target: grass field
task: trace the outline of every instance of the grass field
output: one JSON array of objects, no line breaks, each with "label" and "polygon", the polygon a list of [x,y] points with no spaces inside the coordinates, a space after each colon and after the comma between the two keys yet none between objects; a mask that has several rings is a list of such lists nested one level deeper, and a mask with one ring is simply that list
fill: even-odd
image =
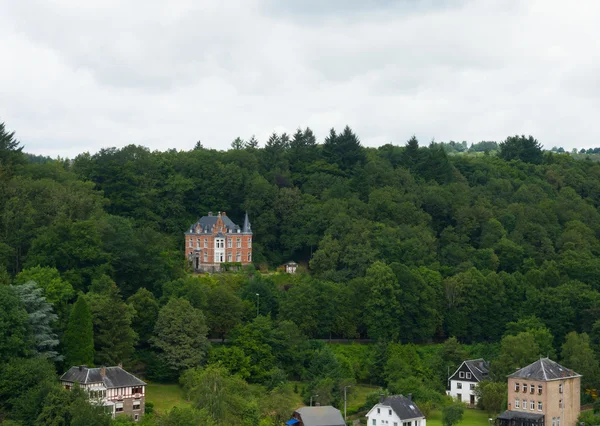
[{"label": "grass field", "polygon": [[[489,418],[488,414],[484,411],[475,409],[465,409],[463,419],[457,426],[489,426],[488,418]],[[433,410],[427,418],[427,426],[442,426],[441,411],[437,410]]]},{"label": "grass field", "polygon": [[190,406],[191,404],[185,400],[184,394],[181,388],[175,384],[148,384],[146,390],[146,401],[154,403],[154,410],[161,413],[173,407],[180,406]]}]

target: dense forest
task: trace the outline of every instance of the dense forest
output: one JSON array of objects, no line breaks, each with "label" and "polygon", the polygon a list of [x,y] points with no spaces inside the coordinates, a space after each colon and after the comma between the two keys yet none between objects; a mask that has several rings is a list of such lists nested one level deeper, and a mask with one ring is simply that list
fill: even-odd
[{"label": "dense forest", "polygon": [[[115,365],[119,363],[150,382],[180,382],[193,406],[144,417],[146,425],[209,424],[278,425],[290,416],[297,393],[306,401],[315,394],[321,404],[340,404],[344,387],[356,383],[370,383],[392,393],[412,393],[424,411],[443,404],[447,374],[468,356],[492,360],[492,381],[480,387],[493,396],[483,399],[490,413],[501,409],[505,375],[542,355],[551,357],[584,374],[582,397],[588,402],[600,382],[597,354],[600,342],[600,164],[557,152],[545,152],[533,137],[511,136],[501,142],[431,144],[422,147],[414,136],[405,144],[366,148],[348,126],[339,133],[332,129],[320,144],[311,129],[271,136],[261,148],[256,138],[234,140],[227,152],[204,148],[199,141],[191,151],[153,151],[134,145],[82,154],[73,159],[54,159],[24,154],[15,134],[0,124],[0,419],[12,425],[49,424],[91,425],[111,423],[80,391],[68,392],[57,388],[57,375],[72,365]],[[253,223],[253,266],[238,273],[191,275],[183,253],[183,232],[207,211],[224,211],[238,224],[246,211]],[[302,265],[299,275],[282,274],[277,267],[290,259]],[[330,339],[370,339],[370,345],[330,345],[324,342]],[[448,155],[471,150],[482,155]],[[226,343],[209,343],[211,336]]]}]

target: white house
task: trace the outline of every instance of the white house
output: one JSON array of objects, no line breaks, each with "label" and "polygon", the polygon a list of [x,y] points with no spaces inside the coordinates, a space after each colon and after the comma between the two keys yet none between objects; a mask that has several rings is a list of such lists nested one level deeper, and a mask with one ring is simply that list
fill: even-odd
[{"label": "white house", "polygon": [[476,359],[472,360],[465,360],[448,380],[448,385],[447,394],[473,407],[476,405],[477,401],[474,392],[475,387],[477,383],[488,378],[489,372],[489,363],[481,359]]},{"label": "white house", "polygon": [[412,396],[410,393],[407,397],[397,395],[386,397],[380,396],[380,402],[373,407],[366,415],[368,426],[426,426],[426,420],[422,413],[412,400]]},{"label": "white house", "polygon": [[134,421],[139,421],[144,414],[145,404],[145,391],[146,383],[126,371],[120,365],[112,367],[89,368],[85,366],[73,366],[60,377],[61,384],[69,391],[77,383],[82,389],[88,392],[90,400],[107,408],[111,413],[113,418],[121,414],[131,416]]}]

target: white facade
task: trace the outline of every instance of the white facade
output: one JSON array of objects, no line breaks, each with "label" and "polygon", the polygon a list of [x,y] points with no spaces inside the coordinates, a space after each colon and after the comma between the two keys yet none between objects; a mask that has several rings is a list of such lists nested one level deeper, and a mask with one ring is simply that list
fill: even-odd
[{"label": "white facade", "polygon": [[459,400],[467,404],[476,404],[476,399],[474,394],[474,390],[477,383],[472,381],[450,380],[450,388],[447,392],[447,394],[454,398]]},{"label": "white facade", "polygon": [[426,426],[426,420],[424,417],[408,419],[400,419],[393,409],[389,406],[378,403],[367,413],[367,426]]}]

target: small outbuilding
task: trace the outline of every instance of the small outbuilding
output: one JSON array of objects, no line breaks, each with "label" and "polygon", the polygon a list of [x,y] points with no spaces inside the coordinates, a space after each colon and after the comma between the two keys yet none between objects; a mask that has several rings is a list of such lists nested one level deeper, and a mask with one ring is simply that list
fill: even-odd
[{"label": "small outbuilding", "polygon": [[290,261],[282,265],[285,273],[294,274],[295,274],[298,267],[298,265],[297,263],[293,261]]}]

